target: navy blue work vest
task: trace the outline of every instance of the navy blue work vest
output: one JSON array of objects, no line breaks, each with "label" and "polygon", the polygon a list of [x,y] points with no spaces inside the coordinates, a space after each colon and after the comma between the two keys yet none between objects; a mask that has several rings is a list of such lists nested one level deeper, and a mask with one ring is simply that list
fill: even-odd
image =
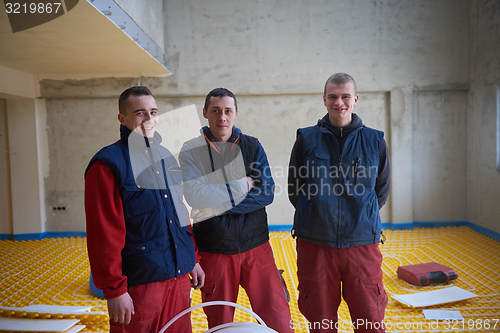
[{"label": "navy blue work vest", "polygon": [[[195,264],[194,244],[188,227],[189,223],[186,210],[182,202],[182,174],[175,159],[169,151],[160,145],[161,137],[157,134],[147,142],[141,137],[143,145],[129,146],[128,141],[129,135],[137,135],[122,125],[120,129],[121,139],[113,144],[103,148],[93,157],[85,171],[85,175],[94,161],[99,160],[105,163],[114,175],[118,186],[123,205],[126,229],[126,239],[125,246],[122,252],[122,266],[123,274],[127,277],[129,286],[133,286],[166,280],[181,276],[192,271]],[[143,153],[143,161],[157,161],[146,167],[134,176],[130,155],[139,156]],[[153,158],[161,155],[161,159]]]},{"label": "navy blue work vest", "polygon": [[377,196],[375,189],[378,172],[380,147],[383,143],[383,132],[362,126],[352,131],[346,140],[342,153],[335,137],[328,129],[317,125],[299,130],[297,135],[302,135],[302,148],[303,164],[300,169],[289,172],[296,172],[305,181],[298,190],[299,197],[294,218],[294,234],[298,237],[310,242],[338,248],[350,247],[377,243],[380,239],[381,225]]}]

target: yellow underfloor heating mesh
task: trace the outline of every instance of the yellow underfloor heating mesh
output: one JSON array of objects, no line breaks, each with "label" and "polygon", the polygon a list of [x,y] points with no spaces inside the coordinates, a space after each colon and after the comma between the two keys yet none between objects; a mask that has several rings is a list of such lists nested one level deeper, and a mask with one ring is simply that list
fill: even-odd
[{"label": "yellow underfloor heating mesh", "polygon": [[[500,332],[500,243],[464,227],[447,227],[449,228],[384,231],[388,241],[380,247],[384,257],[383,267],[385,288],[389,297],[385,320],[389,332]],[[105,301],[92,295],[88,289],[89,269],[85,242],[85,238],[54,238],[37,241],[0,241],[0,316],[26,318],[77,318],[86,327],[85,332],[105,332],[109,330]],[[425,320],[421,309],[408,308],[391,298],[390,294],[404,294],[441,289],[453,285],[472,292],[479,296],[467,301],[430,307],[436,309],[460,311],[464,318],[463,322],[436,323]],[[290,304],[293,323],[296,332],[308,332],[307,323],[297,308],[297,286],[295,242],[288,232],[271,232],[271,242],[278,268],[285,270],[284,277],[291,296]],[[459,278],[452,283],[423,287],[416,287],[398,279],[396,273],[398,266],[430,262],[434,261],[455,269]],[[35,304],[92,306],[91,312],[79,314],[57,314],[29,313],[6,308],[22,307]],[[194,332],[205,332],[208,328],[203,310],[199,309],[191,313]],[[353,331],[347,306],[344,301],[339,308],[340,331]],[[250,316],[237,308],[235,321],[250,321]],[[251,308],[244,291],[240,289],[238,304]],[[195,290],[192,294],[192,305],[199,304],[201,300],[200,292]]]}]

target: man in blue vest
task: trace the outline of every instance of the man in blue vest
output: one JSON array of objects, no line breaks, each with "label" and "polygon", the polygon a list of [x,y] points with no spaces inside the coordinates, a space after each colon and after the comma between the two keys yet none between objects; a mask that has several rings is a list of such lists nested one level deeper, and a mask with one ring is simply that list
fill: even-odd
[{"label": "man in blue vest", "polygon": [[[177,163],[170,152],[161,145],[161,137],[156,131],[158,112],[156,101],[148,88],[140,86],[124,90],[119,99],[120,140],[100,150],[91,160],[85,173],[85,204],[88,254],[95,287],[102,290],[107,300],[110,322],[110,332],[125,332],[129,333],[144,332],[156,333],[173,317],[189,307],[191,283],[189,273],[193,278],[192,285],[197,289],[203,286],[204,274],[199,264],[195,263],[195,247],[191,236],[186,208],[183,204],[182,175]],[[183,316],[166,331],[192,333],[190,316]]]},{"label": "man in blue vest", "polygon": [[[245,289],[254,312],[261,317],[268,326],[280,333],[292,332],[290,311],[284,291],[269,242],[269,234],[265,207],[274,200],[274,182],[270,173],[266,154],[260,142],[255,138],[244,134],[233,124],[238,115],[236,98],[232,92],[223,88],[218,88],[211,91],[206,97],[203,115],[208,121],[208,126],[203,127],[200,136],[185,143],[179,156],[184,179],[184,190],[187,203],[193,207],[192,216],[195,222],[193,229],[200,256],[200,264],[206,274],[205,286],[201,288],[203,302],[212,301],[225,301],[236,302],[240,285]],[[210,306],[204,308],[210,328],[233,321],[235,308],[226,306]]]},{"label": "man in blue vest", "polygon": [[290,159],[288,184],[289,198],[296,210],[294,220],[294,234],[297,238],[297,260],[299,284],[299,309],[309,322],[310,332],[336,332],[338,328],[346,329],[350,326],[338,321],[337,312],[342,295],[348,306],[355,332],[385,332],[383,322],[387,298],[382,281],[382,256],[378,246],[381,236],[381,224],[379,209],[386,203],[390,189],[390,166],[387,146],[382,132],[364,126],[359,116],[352,112],[358,101],[356,83],[352,77],[342,72],[330,76],[325,85],[323,99],[328,113],[315,126],[299,129]]}]

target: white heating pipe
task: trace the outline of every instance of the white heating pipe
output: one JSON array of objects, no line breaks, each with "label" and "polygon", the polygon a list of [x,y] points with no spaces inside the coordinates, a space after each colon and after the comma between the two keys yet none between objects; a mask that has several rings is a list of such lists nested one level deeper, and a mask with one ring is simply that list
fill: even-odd
[{"label": "white heating pipe", "polygon": [[177,319],[190,312],[202,307],[214,305],[226,305],[235,307],[241,309],[245,311],[254,317],[261,325],[249,322],[236,322],[223,324],[213,328],[204,333],[212,333],[216,332],[227,333],[277,333],[277,332],[267,327],[264,321],[256,314],[247,308],[235,303],[224,301],[213,301],[199,304],[189,308],[183,311],[170,320],[158,333],[164,333],[168,327],[174,323]]}]

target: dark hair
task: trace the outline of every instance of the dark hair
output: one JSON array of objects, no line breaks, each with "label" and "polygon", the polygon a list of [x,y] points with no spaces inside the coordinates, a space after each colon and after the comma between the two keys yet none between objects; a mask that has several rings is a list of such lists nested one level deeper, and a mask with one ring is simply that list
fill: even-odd
[{"label": "dark hair", "polygon": [[236,97],[234,95],[231,91],[225,88],[216,88],[209,92],[209,93],[206,97],[204,107],[205,111],[206,109],[207,111],[210,104],[210,101],[211,97],[216,97],[221,98],[225,96],[229,96],[229,97],[233,98],[235,106],[235,110],[238,110],[237,105]]},{"label": "dark hair", "polygon": [[154,97],[151,91],[147,87],[143,86],[136,86],[127,89],[123,91],[119,98],[119,111],[121,114],[125,114],[126,110],[127,99],[132,95],[135,96],[152,96]]},{"label": "dark hair", "polygon": [[324,94],[326,94],[326,86],[330,83],[338,85],[342,85],[346,84],[350,82],[353,84],[354,88],[354,93],[357,94],[357,88],[355,80],[349,75],[345,73],[337,73],[332,75],[328,78],[328,79],[325,84],[324,90]]}]

